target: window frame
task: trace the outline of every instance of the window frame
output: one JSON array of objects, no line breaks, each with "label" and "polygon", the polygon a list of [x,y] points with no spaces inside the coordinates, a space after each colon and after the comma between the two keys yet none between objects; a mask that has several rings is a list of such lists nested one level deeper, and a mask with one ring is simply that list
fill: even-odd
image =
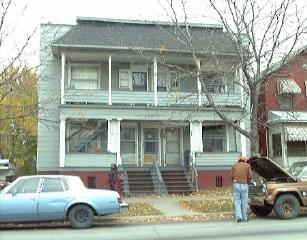
[{"label": "window frame", "polygon": [[[101,69],[100,64],[96,63],[76,63],[70,62],[68,65],[68,86],[72,87],[73,89],[84,90],[99,90],[101,87],[101,80],[100,82],[101,74]],[[72,72],[73,68],[97,68],[97,77],[96,88],[77,88],[72,78]],[[93,81],[94,83],[94,80],[90,80]],[[82,82],[81,80],[80,82]]]}]

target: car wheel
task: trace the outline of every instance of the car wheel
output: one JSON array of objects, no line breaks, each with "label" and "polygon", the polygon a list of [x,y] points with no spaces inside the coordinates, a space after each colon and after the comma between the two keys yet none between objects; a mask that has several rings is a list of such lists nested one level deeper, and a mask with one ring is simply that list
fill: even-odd
[{"label": "car wheel", "polygon": [[276,200],[274,204],[274,211],[278,218],[279,217],[281,219],[290,219],[295,218],[299,215],[300,209],[300,205],[298,200],[294,195],[290,194],[282,194],[284,195],[280,195]]},{"label": "car wheel", "polygon": [[264,217],[268,215],[272,212],[272,206],[250,206],[250,208],[251,212],[255,214],[255,215],[260,217]]},{"label": "car wheel", "polygon": [[80,205],[76,205],[69,211],[68,218],[68,219],[72,227],[75,228],[82,229],[89,228],[92,224],[94,220],[94,214],[92,209],[88,206],[83,204],[78,204]]}]

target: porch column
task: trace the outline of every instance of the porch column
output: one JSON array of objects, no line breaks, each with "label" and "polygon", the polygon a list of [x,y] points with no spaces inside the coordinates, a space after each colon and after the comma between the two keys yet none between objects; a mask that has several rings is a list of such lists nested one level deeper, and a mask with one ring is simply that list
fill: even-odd
[{"label": "porch column", "polygon": [[202,133],[202,123],[199,121],[192,121],[194,122],[190,122],[190,150],[193,157],[193,162],[195,162],[195,152],[203,152],[203,148]]},{"label": "porch column", "polygon": [[60,88],[61,88],[60,91],[60,103],[63,104],[64,104],[64,96],[65,88],[64,90],[65,86],[65,53],[63,52],[61,52],[61,73]]},{"label": "porch column", "polygon": [[65,130],[66,120],[65,118],[61,118],[60,121],[59,144],[59,167],[65,167],[65,135]]},{"label": "porch column", "polygon": [[113,119],[108,121],[108,151],[114,153],[116,153],[117,157],[117,165],[121,165],[122,164],[121,160],[120,151],[120,119]]},{"label": "porch column", "polygon": [[158,99],[157,90],[158,86],[157,81],[157,58],[154,58],[154,106],[157,106],[158,104]]},{"label": "porch column", "polygon": [[201,87],[200,72],[201,74],[200,65],[200,61],[198,58],[197,63],[197,83],[198,95],[199,103],[198,103],[200,107],[202,104],[202,100],[201,91]]},{"label": "porch column", "polygon": [[112,83],[111,79],[112,75],[111,74],[112,66],[111,68],[112,58],[113,57],[109,56],[109,82],[108,97],[108,104],[111,105],[112,105],[112,94],[111,90],[112,88],[111,81]]}]

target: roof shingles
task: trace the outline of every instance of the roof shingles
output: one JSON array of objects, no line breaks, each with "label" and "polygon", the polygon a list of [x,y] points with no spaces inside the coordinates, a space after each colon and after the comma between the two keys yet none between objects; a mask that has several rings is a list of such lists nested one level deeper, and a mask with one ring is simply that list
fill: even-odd
[{"label": "roof shingles", "polygon": [[[104,21],[83,21],[79,20],[77,24],[69,31],[53,43],[54,46],[77,47],[75,46],[92,47],[121,48],[134,48],[148,50],[159,50],[162,48],[166,50],[177,51],[188,51],[189,47],[179,38],[185,39],[184,34],[186,34],[184,25],[180,30],[179,28],[168,24],[163,24],[158,22],[155,24],[145,24],[135,23]],[[191,26],[189,30],[191,34],[193,47],[196,51],[203,53],[208,53],[212,52],[230,54],[234,54],[235,50],[231,41],[227,34],[223,32],[222,28],[206,27],[201,27]]]}]

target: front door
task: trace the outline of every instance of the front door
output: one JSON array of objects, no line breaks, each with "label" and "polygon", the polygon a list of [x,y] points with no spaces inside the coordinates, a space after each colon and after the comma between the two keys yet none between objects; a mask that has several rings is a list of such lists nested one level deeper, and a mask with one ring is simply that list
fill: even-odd
[{"label": "front door", "polygon": [[181,130],[180,128],[169,128],[167,129],[166,130],[166,137],[165,142],[166,140],[165,149],[165,161],[166,165],[181,165],[181,146],[180,142]]},{"label": "front door", "polygon": [[143,133],[143,140],[144,146],[143,150],[144,160],[143,159],[144,165],[153,165],[151,164],[155,161],[159,162],[159,143],[158,139],[159,141],[158,135],[159,137],[159,130],[156,128],[144,128]]}]

